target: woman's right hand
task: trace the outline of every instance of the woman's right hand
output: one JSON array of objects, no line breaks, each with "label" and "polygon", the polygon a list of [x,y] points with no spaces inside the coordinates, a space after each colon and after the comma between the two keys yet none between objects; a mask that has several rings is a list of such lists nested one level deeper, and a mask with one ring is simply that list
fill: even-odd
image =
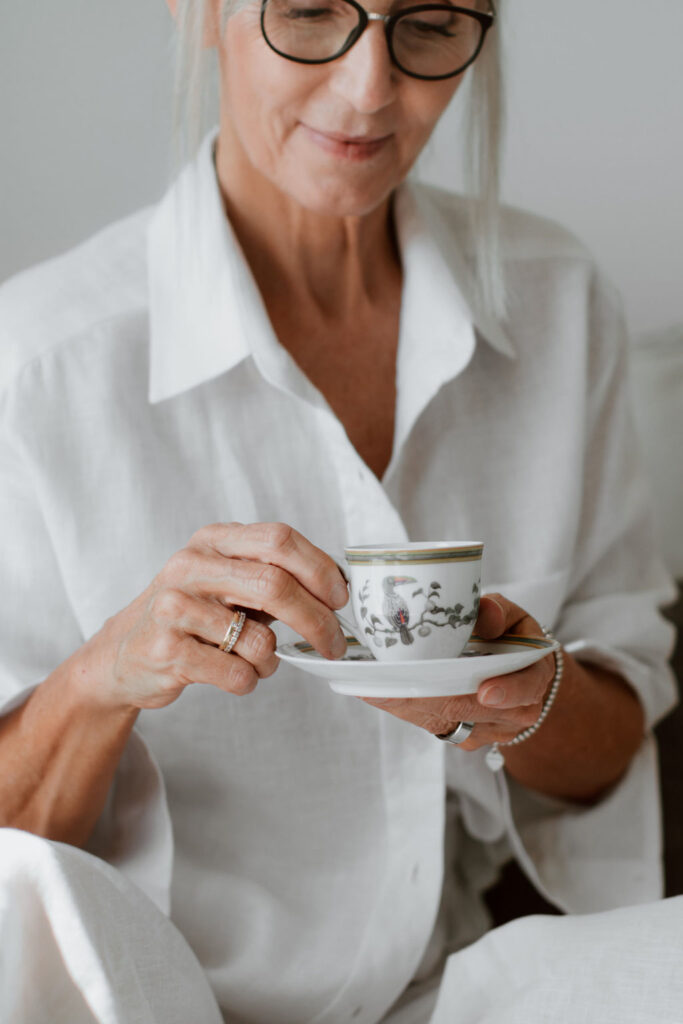
[{"label": "woman's right hand", "polygon": [[[124,610],[109,619],[86,646],[95,660],[92,673],[87,671],[89,697],[110,707],[159,708],[174,702],[189,683],[205,683],[240,696],[253,691],[259,679],[272,675],[279,663],[275,654],[276,638],[268,623],[276,618],[291,627],[313,645],[327,659],[342,656],[347,646],[332,610],[342,608],[348,599],[346,584],[335,562],[291,527],[281,523],[231,524],[208,525],[194,534],[187,546],[173,556],[146,590]],[[230,654],[218,650],[237,606],[248,613],[239,637]]]}]

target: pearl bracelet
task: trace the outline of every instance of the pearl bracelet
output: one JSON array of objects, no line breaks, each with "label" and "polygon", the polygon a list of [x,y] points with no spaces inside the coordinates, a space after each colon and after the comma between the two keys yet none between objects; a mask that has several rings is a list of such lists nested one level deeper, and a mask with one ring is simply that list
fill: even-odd
[{"label": "pearl bracelet", "polygon": [[[486,764],[494,773],[504,768],[505,759],[499,747],[503,746],[514,746],[523,742],[536,733],[547,716],[558,692],[563,673],[564,664],[563,653],[561,647],[555,651],[556,672],[551,687],[544,702],[542,710],[536,722],[531,726],[525,729],[508,742],[494,742],[485,757]],[[555,639],[550,631],[542,627],[544,636],[551,641]]]}]

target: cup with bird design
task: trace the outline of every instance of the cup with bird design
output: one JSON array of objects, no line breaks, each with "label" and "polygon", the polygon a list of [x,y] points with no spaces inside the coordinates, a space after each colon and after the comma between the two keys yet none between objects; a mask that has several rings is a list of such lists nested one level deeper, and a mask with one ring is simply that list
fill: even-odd
[{"label": "cup with bird design", "polygon": [[355,631],[378,660],[391,661],[455,658],[461,654],[470,638],[477,618],[480,596],[483,543],[478,541],[407,542],[351,546],[344,549],[351,594],[351,605],[357,627]]}]

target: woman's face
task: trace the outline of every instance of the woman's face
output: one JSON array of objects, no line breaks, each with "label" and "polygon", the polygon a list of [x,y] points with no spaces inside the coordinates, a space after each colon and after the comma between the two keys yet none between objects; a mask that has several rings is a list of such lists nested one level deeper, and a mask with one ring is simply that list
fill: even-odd
[{"label": "woman's face", "polygon": [[[260,29],[260,3],[254,2],[231,17],[219,46],[221,81],[221,144],[231,153],[238,146],[239,157],[277,188],[309,210],[337,216],[360,216],[379,206],[406,176],[461,81],[461,77],[436,81],[424,81],[408,77],[391,63],[382,22],[371,22],[358,42],[342,57],[327,64],[305,65],[289,61],[268,48]],[[384,14],[389,8],[389,0],[374,0],[366,7]]]}]

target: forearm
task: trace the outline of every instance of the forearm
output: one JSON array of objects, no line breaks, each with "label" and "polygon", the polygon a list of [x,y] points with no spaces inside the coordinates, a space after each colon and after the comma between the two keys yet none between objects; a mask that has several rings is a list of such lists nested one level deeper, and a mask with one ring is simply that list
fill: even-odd
[{"label": "forearm", "polygon": [[50,675],[33,693],[26,703],[0,720],[0,825],[23,830],[81,847],[85,845],[104,806],[115,771],[138,714],[138,709],[125,707],[110,709],[98,704],[88,697],[94,680],[88,678],[87,657],[79,652]]},{"label": "forearm", "polygon": [[503,748],[507,773],[528,788],[554,797],[584,803],[594,802],[608,788],[622,777],[641,742],[644,729],[644,718],[641,704],[632,688],[618,675],[595,666],[581,664],[565,651],[563,680],[552,708],[539,730],[522,744]]}]

